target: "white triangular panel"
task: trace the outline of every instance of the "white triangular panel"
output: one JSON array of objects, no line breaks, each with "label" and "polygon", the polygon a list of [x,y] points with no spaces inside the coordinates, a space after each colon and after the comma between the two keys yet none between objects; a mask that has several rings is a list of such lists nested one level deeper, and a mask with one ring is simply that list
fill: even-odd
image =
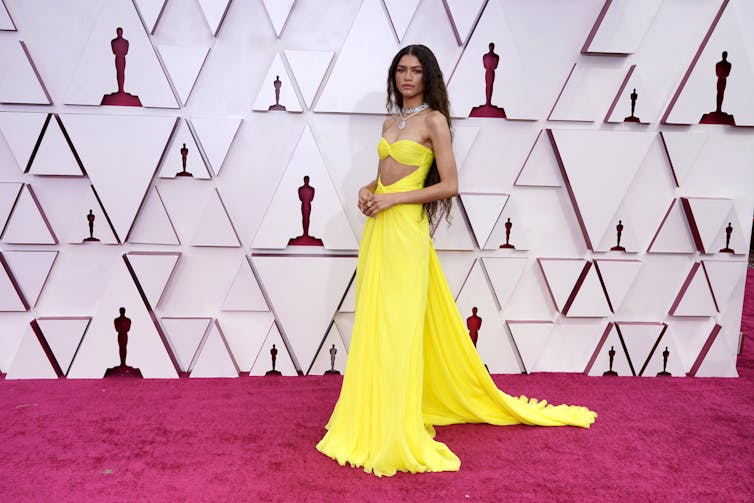
[{"label": "white triangular panel", "polygon": [[193,117],[190,121],[191,126],[195,133],[200,144],[215,175],[219,175],[221,169],[231,144],[239,128],[242,119],[230,117]]},{"label": "white triangular panel", "polygon": [[575,64],[548,118],[549,120],[562,121],[584,121],[588,122],[601,120],[614,99],[616,92],[625,76],[625,69],[618,67],[606,67],[602,65],[602,61],[594,62],[590,60]]},{"label": "white triangular panel", "polygon": [[0,103],[37,104],[50,105],[51,101],[37,72],[23,42],[19,42],[13,38],[3,38],[0,42]]},{"label": "white triangular panel", "polygon": [[538,358],[546,346],[553,329],[553,323],[549,321],[529,321],[507,320],[506,323],[515,343],[527,372],[531,372],[536,371]]},{"label": "white triangular panel", "polygon": [[319,257],[305,256],[293,257],[277,256],[254,256],[252,259],[261,281],[271,303],[275,308],[276,317],[297,360],[303,366],[311,362],[352,276],[356,263],[356,257],[323,256]]},{"label": "white triangular panel", "polygon": [[347,351],[337,325],[333,323],[316,356],[307,375],[322,375],[327,371],[331,370],[332,364],[330,351],[335,345],[335,351],[334,370],[338,371],[341,375],[344,374],[347,355]]},{"label": "white triangular panel", "polygon": [[494,291],[500,305],[505,306],[512,294],[523,272],[526,268],[529,260],[525,257],[484,257],[482,260],[491,282]]},{"label": "white triangular panel", "polygon": [[126,310],[125,316],[132,320],[131,327],[128,333],[127,355],[126,363],[132,367],[138,368],[144,378],[177,378],[176,370],[150,314],[147,310],[124,261],[116,261],[107,274],[108,282],[100,298],[89,329],[72,364],[68,377],[73,378],[98,378],[103,377],[107,369],[118,366],[120,362],[116,331],[114,327],[114,319],[119,318],[119,308],[123,306]]},{"label": "white triangular panel", "polygon": [[696,262],[694,265],[679,292],[670,310],[669,314],[676,316],[714,316],[717,312],[708,280],[700,263]]},{"label": "white triangular panel", "polygon": [[402,42],[407,29],[416,12],[420,0],[383,0],[385,4],[398,40]]},{"label": "white triangular panel", "polygon": [[59,251],[54,250],[48,251],[37,250],[33,251],[29,250],[6,250],[1,254],[7,262],[17,283],[30,307],[34,307],[45,284]]},{"label": "white triangular panel", "polygon": [[573,319],[567,320],[563,319],[560,323],[555,325],[546,346],[541,353],[533,371],[552,372],[583,372],[587,365],[606,329],[606,324],[604,320],[577,321]]},{"label": "white triangular panel", "polygon": [[575,208],[583,227],[584,236],[590,249],[597,244],[605,233],[631,182],[657,134],[650,132],[563,130],[552,131],[560,156],[569,192],[574,200]]},{"label": "white triangular panel", "polygon": [[593,37],[584,48],[584,52],[588,53],[611,54],[629,54],[638,52],[640,44],[645,34],[650,27],[663,0],[611,0],[607,3],[608,9],[600,20]]},{"label": "white triangular panel", "polygon": [[605,288],[612,307],[614,312],[618,312],[638,275],[642,265],[641,261],[637,260],[623,260],[599,259],[595,261],[595,266]]},{"label": "white triangular panel", "polygon": [[746,2],[730,2],[725,5],[722,15],[698,58],[693,61],[693,69],[684,79],[666,114],[665,121],[674,124],[698,124],[703,115],[716,110],[717,83],[716,66],[721,59],[723,50],[728,52],[728,61],[732,65],[725,89],[722,111],[733,115],[736,126],[754,126],[754,103],[751,99],[750,91],[754,85],[754,57],[751,53],[752,49],[742,34],[751,28],[744,20],[743,8],[738,5]]},{"label": "white triangular panel", "polygon": [[124,241],[131,227],[164,151],[167,141],[176,121],[175,117],[147,116],[124,116],[71,114],[62,117],[87,173],[92,182],[101,201],[110,218],[118,236]]},{"label": "white triangular panel", "polygon": [[21,171],[25,171],[31,155],[39,138],[43,126],[49,114],[41,113],[15,112],[2,112],[0,115],[0,130],[16,160]]},{"label": "white triangular panel", "polygon": [[[605,122],[612,123],[632,123],[646,124],[654,122],[658,119],[659,108],[658,97],[650,92],[655,89],[651,86],[652,79],[644,75],[643,67],[632,65],[622,83],[605,118]],[[631,114],[632,96],[636,92],[633,115]]]},{"label": "white triangular panel", "polygon": [[78,62],[72,73],[73,77],[65,96],[65,104],[100,105],[105,95],[117,92],[118,86],[116,75],[115,59],[111,43],[117,36],[115,29],[119,27],[123,29],[122,37],[128,41],[123,91],[137,96],[144,107],[178,108],[176,100],[146,32],[133,3],[129,0],[113,0],[99,6],[99,14]]},{"label": "white triangular panel", "polygon": [[309,177],[311,186],[316,190],[311,205],[309,236],[321,239],[327,249],[355,250],[359,247],[346,216],[335,187],[311,131],[307,125],[268,207],[267,211],[254,239],[253,248],[283,249],[287,246],[290,239],[302,235],[302,203],[299,198],[299,188],[303,186],[305,176]]},{"label": "white triangular panel", "polygon": [[531,150],[513,185],[520,186],[562,187],[563,183],[559,168],[557,159],[548,136],[543,130],[539,133]]},{"label": "white triangular panel", "polygon": [[0,229],[4,229],[5,226],[10,216],[12,210],[18,198],[23,187],[23,183],[7,182],[0,182]]},{"label": "white triangular panel", "polygon": [[298,85],[307,108],[311,108],[315,97],[320,87],[325,74],[332,60],[334,53],[333,51],[291,50],[285,49],[284,54]]},{"label": "white triangular panel", "polygon": [[505,330],[504,324],[499,315],[494,295],[491,291],[481,262],[477,260],[459,294],[456,302],[462,318],[468,322],[468,318],[473,315],[473,307],[477,307],[477,316],[482,317],[482,323],[478,332],[477,351],[491,373],[521,373],[516,352]]},{"label": "white triangular panel", "polygon": [[0,266],[0,312],[19,312],[26,311],[26,307],[23,302],[14,284],[5,267]]},{"label": "white triangular panel", "polygon": [[747,262],[741,261],[704,260],[702,263],[714,295],[715,300],[720,312],[724,312],[730,300],[731,295],[736,288],[747,277],[746,268]]},{"label": "white triangular panel", "polygon": [[164,44],[157,47],[170,78],[177,93],[182,105],[185,106],[187,102],[199,74],[209,53],[210,47],[198,46],[181,46]]},{"label": "white triangular panel", "polygon": [[6,314],[2,316],[3,329],[0,333],[0,372],[6,373],[12,362],[24,336],[29,327],[29,323],[33,320],[33,315],[29,312],[22,313]]},{"label": "white triangular panel", "polygon": [[344,345],[348,351],[350,344],[353,328],[355,314],[350,312],[348,313],[337,313],[334,318],[334,323],[338,326],[338,330],[343,340]]},{"label": "white triangular panel", "polygon": [[610,357],[609,353],[611,349],[615,352],[613,359],[612,371],[617,373],[618,376],[632,376],[633,374],[630,367],[628,358],[622,344],[615,326],[611,325],[610,331],[601,345],[596,348],[597,355],[592,365],[588,370],[588,375],[593,376],[602,376],[605,372],[610,370]]},{"label": "white triangular panel", "polygon": [[5,31],[16,31],[15,26],[5,6],[3,1],[0,1],[0,30]]},{"label": "white triangular panel", "polygon": [[694,253],[697,251],[689,226],[685,213],[679,200],[673,200],[648,249],[648,252],[657,253]]},{"label": "white triangular panel", "polygon": [[241,245],[237,234],[219,194],[216,188],[207,202],[198,222],[194,236],[191,245],[198,246],[237,247]]},{"label": "white triangular panel", "polygon": [[682,186],[693,168],[709,137],[708,133],[700,131],[661,131],[660,134],[663,141],[676,184],[678,186]]},{"label": "white triangular panel", "polygon": [[166,336],[180,368],[182,372],[190,372],[198,349],[207,331],[212,318],[174,318],[166,317],[161,320]]},{"label": "white triangular panel", "polygon": [[228,345],[222,332],[217,322],[213,322],[210,327],[209,332],[197,356],[196,362],[191,372],[190,377],[215,377],[234,378],[239,376],[239,370],[230,352]]},{"label": "white triangular panel", "polygon": [[585,265],[586,260],[580,259],[549,259],[541,258],[537,260],[544,275],[550,295],[558,311],[562,311]]},{"label": "white triangular panel", "polygon": [[89,325],[91,318],[87,317],[74,317],[66,318],[61,317],[57,318],[38,318],[37,321],[43,335],[63,373],[67,374],[72,361]]},{"label": "white triangular panel", "polygon": [[275,369],[285,376],[293,376],[297,375],[296,369],[286,348],[276,324],[273,324],[263,343],[260,348],[259,352],[256,356],[250,372],[251,376],[264,376],[266,372],[272,370],[272,364],[270,351],[274,346],[277,351]]},{"label": "white triangular panel", "polygon": [[270,107],[276,104],[276,93],[275,82],[280,81],[279,105],[284,106],[286,111],[291,112],[302,112],[302,107],[298,100],[293,81],[288,72],[279,54],[276,53],[265,77],[262,81],[261,87],[254,102],[252,109],[256,111],[268,111]]},{"label": "white triangular panel", "polygon": [[611,313],[604,291],[600,283],[595,267],[591,266],[581,286],[579,287],[574,299],[567,313],[567,317],[606,317]]},{"label": "white triangular panel", "polygon": [[[728,214],[723,220],[722,226],[717,233],[713,235],[709,249],[705,248],[708,253],[718,253],[723,249],[731,249],[737,255],[743,255],[748,253],[744,227],[741,224],[735,207],[732,207]],[[731,234],[730,239],[726,246],[727,225],[731,224]]]},{"label": "white triangular panel", "polygon": [[238,312],[230,313],[226,312],[221,314],[218,321],[233,356],[238,366],[240,372],[249,372],[274,322],[274,315],[270,312]]},{"label": "white triangular panel", "polygon": [[231,0],[199,0],[199,4],[206,19],[212,34],[216,36],[218,32],[229,7]]},{"label": "white triangular panel", "polygon": [[340,306],[338,312],[344,312],[351,313],[355,312],[356,285],[355,272],[354,273],[353,278],[349,286],[347,291],[344,296]]},{"label": "white triangular panel", "polygon": [[[206,166],[203,158],[188,124],[184,119],[179,122],[177,127],[173,134],[159,168],[158,177],[163,178],[176,178],[178,174],[183,172],[183,155],[182,150],[184,146],[187,150],[186,157],[186,172],[191,174],[193,179],[210,179],[211,177]],[[184,178],[191,179],[189,176]]]},{"label": "white triangular panel", "polygon": [[148,32],[153,33],[158,22],[164,10],[167,0],[133,0]]},{"label": "white triangular panel", "polygon": [[2,239],[5,243],[20,244],[57,244],[57,239],[45,217],[39,204],[28,183],[22,190],[11,214],[7,221],[5,229],[2,235]]},{"label": "white triangular panel", "polygon": [[157,308],[164,291],[169,282],[174,270],[180,256],[180,252],[130,252],[126,256],[133,270],[137,280],[143,291],[152,309]]},{"label": "white triangular panel", "polygon": [[453,297],[456,299],[475,262],[473,254],[468,253],[461,251],[438,251],[437,253],[441,266],[443,274]]},{"label": "white triangular panel", "polygon": [[484,248],[492,230],[509,198],[509,194],[483,194],[465,193],[460,196],[467,214],[479,248]]},{"label": "white triangular panel", "polygon": [[468,39],[475,24],[483,8],[486,4],[488,0],[443,0],[444,5],[448,14],[459,45],[463,46]]},{"label": "white triangular panel", "polygon": [[457,197],[453,197],[450,215],[450,224],[445,218],[439,221],[433,233],[433,242],[437,250],[472,250],[476,249],[474,238],[461,209]]},{"label": "white triangular panel", "polygon": [[128,236],[128,242],[143,244],[151,244],[178,245],[180,242],[166,209],[158,190],[155,186],[145,200],[137,215],[136,220]]},{"label": "white triangular panel", "polygon": [[285,24],[289,16],[295,0],[262,0],[263,4],[268,15],[276,35],[279,38]]},{"label": "white triangular panel", "polygon": [[668,322],[668,328],[663,338],[663,351],[665,346],[670,346],[672,350],[671,358],[675,358],[680,360],[683,371],[682,375],[690,371],[716,324],[714,318],[695,318],[671,318]]},{"label": "white triangular panel", "polygon": [[[364,0],[341,48],[334,66],[315,108],[319,112],[366,113],[385,114],[385,72],[399,48],[392,28],[380,0]],[[369,64],[364,64],[364,54],[369,54]],[[354,68],[359,68],[359,72],[354,72]]]},{"label": "white triangular panel", "polygon": [[651,352],[663,330],[664,326],[662,323],[643,323],[619,322],[618,325],[624,340],[628,354],[633,365],[636,375],[645,375],[640,373]]},{"label": "white triangular panel", "polygon": [[84,176],[76,159],[73,152],[64,136],[61,127],[57,119],[53,116],[49,122],[38,148],[35,153],[31,166],[28,172],[35,175],[81,176]]},{"label": "white triangular panel", "polygon": [[238,271],[229,289],[221,306],[221,311],[268,311],[269,308],[251,269],[250,264],[245,256],[241,261]]},{"label": "white triangular panel", "polygon": [[473,146],[480,129],[478,126],[454,126],[453,131],[453,140],[452,142],[454,155],[457,167],[460,173],[463,167],[468,154]]},{"label": "white triangular panel", "polygon": [[[95,195],[94,191],[89,186],[89,190],[84,191],[82,196],[77,198],[71,204],[71,209],[68,218],[68,225],[65,230],[64,241],[68,243],[105,244],[115,244],[119,243],[110,226],[108,219]],[[93,233],[90,233],[88,217],[90,209],[94,217],[93,226]],[[95,242],[84,242],[90,235],[99,240]]]},{"label": "white triangular panel", "polygon": [[48,358],[38,340],[36,335],[30,325],[24,335],[12,363],[7,372],[6,379],[57,379],[58,377]]}]

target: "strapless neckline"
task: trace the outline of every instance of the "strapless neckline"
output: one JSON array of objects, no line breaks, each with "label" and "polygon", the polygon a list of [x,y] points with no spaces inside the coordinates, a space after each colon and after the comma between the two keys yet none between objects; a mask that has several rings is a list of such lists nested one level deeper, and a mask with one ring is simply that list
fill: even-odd
[{"label": "strapless neckline", "polygon": [[392,143],[387,141],[387,139],[383,136],[381,136],[380,139],[385,142],[389,147],[398,143],[405,142],[411,143],[431,152],[433,150],[432,149],[423,144],[411,139],[398,139],[392,142]]}]

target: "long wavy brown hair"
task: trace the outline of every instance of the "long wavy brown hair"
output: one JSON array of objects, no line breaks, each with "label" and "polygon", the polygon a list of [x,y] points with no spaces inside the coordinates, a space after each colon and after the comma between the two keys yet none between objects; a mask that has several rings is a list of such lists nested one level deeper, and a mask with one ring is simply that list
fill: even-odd
[{"label": "long wavy brown hair", "polygon": [[[448,95],[442,72],[435,56],[429,48],[421,44],[404,46],[395,56],[389,68],[387,79],[387,100],[386,107],[389,113],[394,113],[396,109],[400,110],[403,106],[403,96],[397,89],[395,77],[399,61],[405,55],[415,55],[423,67],[424,102],[429,104],[432,109],[441,112],[445,117],[450,128],[451,124]],[[431,226],[444,217],[449,222],[452,199],[444,199],[423,204]],[[434,159],[424,183],[425,187],[433,185],[441,181],[436,162]]]}]

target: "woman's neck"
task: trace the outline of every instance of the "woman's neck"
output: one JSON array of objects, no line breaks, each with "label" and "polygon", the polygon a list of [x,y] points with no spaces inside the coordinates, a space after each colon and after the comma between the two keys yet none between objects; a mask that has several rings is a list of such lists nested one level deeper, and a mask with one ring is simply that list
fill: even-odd
[{"label": "woman's neck", "polygon": [[408,98],[403,99],[403,108],[405,109],[414,108],[421,105],[423,102],[423,96],[419,95]]}]

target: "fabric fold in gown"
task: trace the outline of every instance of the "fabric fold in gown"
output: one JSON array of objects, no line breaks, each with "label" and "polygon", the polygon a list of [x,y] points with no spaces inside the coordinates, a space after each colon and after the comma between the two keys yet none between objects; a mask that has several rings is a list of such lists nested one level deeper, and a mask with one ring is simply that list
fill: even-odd
[{"label": "fabric fold in gown", "polygon": [[[597,415],[583,406],[551,406],[546,401],[510,396],[499,390],[489,375],[471,341],[443,274],[430,237],[428,222],[421,203],[394,206],[367,220],[361,239],[356,278],[356,312],[344,378],[339,398],[317,449],[343,465],[348,463],[380,476],[397,472],[456,471],[461,461],[445,444],[434,440],[434,426],[462,423],[517,424],[589,427]],[[378,178],[377,193],[409,191],[421,188],[434,157],[431,149],[410,140],[399,140],[391,145],[382,137],[377,149],[381,159],[389,156],[403,164],[416,167],[415,171],[386,187]]]}]

